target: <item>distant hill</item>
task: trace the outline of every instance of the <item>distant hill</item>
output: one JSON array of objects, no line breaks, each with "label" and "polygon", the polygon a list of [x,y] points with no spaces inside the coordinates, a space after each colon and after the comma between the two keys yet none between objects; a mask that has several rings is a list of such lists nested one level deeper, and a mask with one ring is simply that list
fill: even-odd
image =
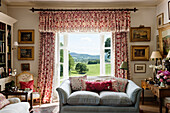
[{"label": "distant hill", "polygon": [[75,61],[76,62],[81,62],[83,59],[83,62],[87,62],[89,60],[93,60],[100,59],[100,55],[94,55],[84,54],[74,53],[76,52],[71,52],[70,54],[73,58]]}]

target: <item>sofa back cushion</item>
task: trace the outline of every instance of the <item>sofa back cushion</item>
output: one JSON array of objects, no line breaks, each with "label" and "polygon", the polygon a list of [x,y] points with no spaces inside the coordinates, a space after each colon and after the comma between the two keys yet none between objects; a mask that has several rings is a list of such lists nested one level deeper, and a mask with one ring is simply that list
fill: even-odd
[{"label": "sofa back cushion", "polygon": [[0,109],[1,109],[7,105],[10,104],[9,99],[8,101],[2,93],[0,93]]},{"label": "sofa back cushion", "polygon": [[81,80],[86,80],[87,79],[87,75],[83,75],[85,76],[81,76],[69,77],[71,88],[73,91],[77,91],[82,89],[82,84]]}]

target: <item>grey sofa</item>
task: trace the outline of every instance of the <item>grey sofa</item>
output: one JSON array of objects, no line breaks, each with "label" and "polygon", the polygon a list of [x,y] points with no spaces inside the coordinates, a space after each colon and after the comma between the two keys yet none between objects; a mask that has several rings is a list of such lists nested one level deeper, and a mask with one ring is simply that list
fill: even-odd
[{"label": "grey sofa", "polygon": [[141,92],[142,91],[140,87],[136,85],[133,81],[129,80],[127,85],[126,92],[117,92],[107,91],[103,91],[99,93],[92,92],[88,91],[77,91],[73,92],[71,89],[70,82],[69,80],[66,80],[56,89],[59,95],[59,99],[60,103],[59,113],[139,113],[139,104]]}]

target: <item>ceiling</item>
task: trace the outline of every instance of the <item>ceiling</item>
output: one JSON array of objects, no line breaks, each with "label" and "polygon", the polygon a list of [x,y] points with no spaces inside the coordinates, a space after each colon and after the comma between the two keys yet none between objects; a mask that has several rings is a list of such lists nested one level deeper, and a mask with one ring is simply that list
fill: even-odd
[{"label": "ceiling", "polygon": [[119,7],[150,7],[154,7],[159,4],[159,3],[164,0],[1,0],[3,1],[9,6],[25,6],[42,7],[72,7],[81,8],[86,7],[90,8],[101,7]]}]

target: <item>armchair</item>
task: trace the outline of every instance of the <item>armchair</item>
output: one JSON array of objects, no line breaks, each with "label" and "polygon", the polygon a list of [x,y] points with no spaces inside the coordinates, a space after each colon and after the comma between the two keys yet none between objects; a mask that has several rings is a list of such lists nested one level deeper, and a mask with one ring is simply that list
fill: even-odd
[{"label": "armchair", "polygon": [[[16,86],[21,89],[23,89],[23,85],[22,87],[21,84],[26,83],[28,86],[34,88],[32,89],[36,91],[33,91],[33,100],[35,100],[39,99],[39,103],[41,106],[41,97],[40,88],[35,86],[34,83],[33,78],[33,74],[27,72],[24,72],[20,73],[20,74],[16,76]],[[24,100],[24,97],[21,96],[21,100]],[[28,100],[30,100],[30,94],[28,97]],[[24,85],[25,88],[29,88],[28,87]],[[33,84],[29,83],[32,82],[33,82]]]}]

